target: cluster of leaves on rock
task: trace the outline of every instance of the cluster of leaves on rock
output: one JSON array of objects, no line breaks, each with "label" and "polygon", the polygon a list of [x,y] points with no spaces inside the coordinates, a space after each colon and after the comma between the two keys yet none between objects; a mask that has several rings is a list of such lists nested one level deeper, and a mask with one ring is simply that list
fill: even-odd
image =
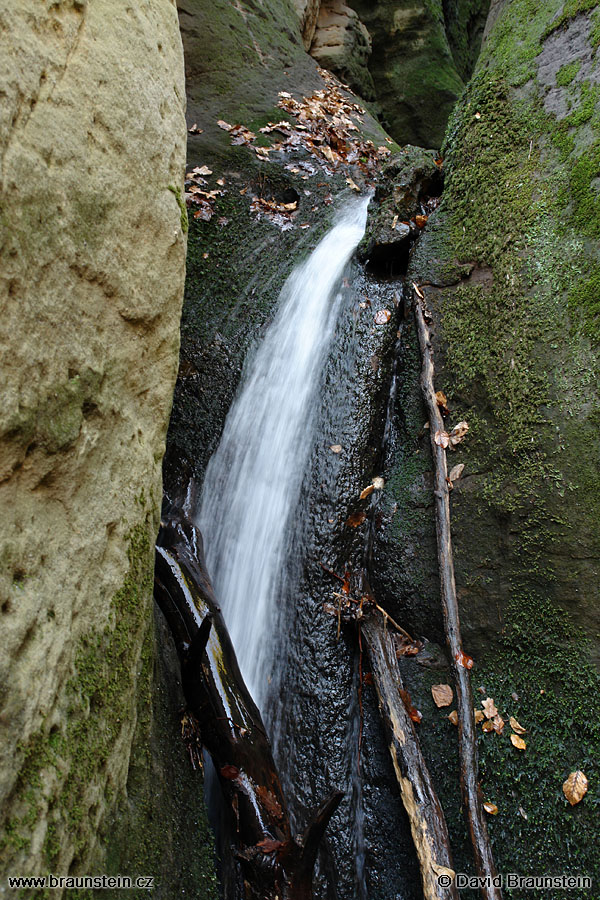
[{"label": "cluster of leaves on rock", "polygon": [[[352,190],[358,192],[362,189],[349,172],[359,179],[372,179],[379,165],[392,151],[385,145],[377,147],[372,141],[361,137],[359,125],[366,111],[343,94],[344,86],[330,72],[319,70],[326,87],[298,101],[287,90],[279,93],[279,107],[295,119],[269,123],[259,130],[264,135],[280,135],[271,146],[260,146],[255,143],[257,135],[241,124],[232,125],[221,119],[216,124],[230,135],[232,145],[249,147],[261,161],[269,162],[272,154],[295,154],[297,158],[285,168],[306,180],[320,170],[330,177],[341,168],[346,174],[346,182]],[[186,175],[186,200],[190,206],[198,207],[193,216],[209,222],[215,212],[214,201],[224,190],[205,190],[204,174],[212,174],[205,165],[195,169]],[[263,216],[283,230],[293,227],[298,207],[297,201],[286,203],[254,195],[250,208],[259,218]],[[308,223],[300,223],[300,227],[309,227]],[[332,202],[332,197],[326,197],[325,202]]]}]

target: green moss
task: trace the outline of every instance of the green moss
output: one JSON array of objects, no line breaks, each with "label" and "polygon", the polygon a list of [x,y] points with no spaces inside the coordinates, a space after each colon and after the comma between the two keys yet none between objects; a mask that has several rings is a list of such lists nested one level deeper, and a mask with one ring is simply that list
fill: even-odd
[{"label": "green moss", "polygon": [[182,191],[179,186],[169,185],[167,189],[173,193],[177,201],[180,211],[181,218],[180,219],[182,231],[186,235],[188,231],[188,218],[186,205],[182,195]]},{"label": "green moss", "polygon": [[576,60],[565,64],[557,71],[556,80],[557,85],[562,86],[566,86],[571,83],[578,73],[581,67],[581,60]]},{"label": "green moss", "polygon": [[596,343],[600,342],[600,264],[596,263],[591,268],[588,277],[582,280],[576,280],[570,290],[568,296],[569,307],[575,319],[580,312],[584,316],[584,332],[590,336]]}]

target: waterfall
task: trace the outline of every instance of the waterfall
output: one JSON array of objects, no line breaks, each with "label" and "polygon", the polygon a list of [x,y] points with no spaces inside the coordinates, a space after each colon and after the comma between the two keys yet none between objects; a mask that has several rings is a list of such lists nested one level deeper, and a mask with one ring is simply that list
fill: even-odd
[{"label": "waterfall", "polygon": [[249,366],[226,421],[220,445],[210,461],[203,488],[198,523],[205,540],[208,567],[237,654],[242,674],[259,708],[264,703],[273,642],[270,638],[276,616],[278,593],[290,541],[293,514],[296,509],[312,443],[314,410],[323,369],[341,304],[340,284],[343,271],[365,230],[368,200],[367,196],[349,204],[309,257],[293,271],[280,292],[277,313]]}]

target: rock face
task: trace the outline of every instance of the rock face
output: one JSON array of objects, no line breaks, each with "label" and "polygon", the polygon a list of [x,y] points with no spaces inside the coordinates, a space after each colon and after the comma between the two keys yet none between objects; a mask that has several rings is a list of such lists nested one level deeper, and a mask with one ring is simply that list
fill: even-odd
[{"label": "rock face", "polygon": [[75,0],[46,4],[25,0],[17,8],[2,7],[2,102],[0,115],[2,217],[0,223],[0,288],[3,308],[0,492],[3,515],[0,594],[3,635],[0,796],[3,814],[2,873],[91,872],[104,853],[106,823],[123,796],[136,720],[140,738],[150,727],[152,553],[161,497],[161,461],[177,363],[187,224],[181,197],[185,144],[183,59],[175,6],[168,0],[155,0],[129,6],[110,0],[92,3]]},{"label": "rock face", "polygon": [[305,50],[309,50],[316,30],[321,0],[293,0],[294,6],[299,17],[300,21],[300,29]]},{"label": "rock face", "polygon": [[367,65],[371,51],[371,39],[369,33],[354,10],[340,0],[322,0],[316,28],[310,49],[311,54],[321,66],[332,71],[351,86],[353,90],[366,100],[374,100],[376,96],[375,86]]},{"label": "rock face", "polygon": [[[556,871],[599,873],[593,851],[593,806],[581,806],[576,815],[555,802],[563,780],[585,760],[590,769],[600,747],[597,664],[599,660],[597,582],[600,565],[597,421],[600,331],[598,325],[600,198],[597,187],[600,138],[598,6],[549,2],[535,8],[525,0],[495,3],[478,67],[451,120],[444,149],[445,186],[440,207],[431,217],[409,267],[409,280],[421,285],[435,322],[436,387],[448,397],[449,426],[466,419],[471,427],[466,441],[449,456],[449,466],[466,465],[451,494],[453,542],[465,651],[475,658],[474,685],[483,687],[506,719],[512,715],[529,730],[527,751],[517,760],[506,735],[480,742],[485,790],[488,798],[511,798],[498,806],[511,822],[490,826],[498,867],[530,871],[551,859]],[[379,533],[377,591],[409,628],[443,642],[438,600],[429,443],[418,385],[419,360],[414,341],[404,347],[399,405],[402,438],[387,477],[388,510],[397,510],[391,523]],[[442,733],[421,731],[452,825],[456,868],[464,865],[457,797],[447,789],[448,754]],[[413,671],[410,695],[420,701],[418,683],[427,685],[427,673]],[[568,831],[574,852],[564,850]]]},{"label": "rock face", "polygon": [[388,131],[400,144],[409,143],[427,147],[441,147],[448,118],[469,74],[476,57],[489,0],[381,0],[375,4],[367,0],[349,0],[349,4],[358,14],[371,36],[372,50],[368,65],[376,88],[377,104]]}]

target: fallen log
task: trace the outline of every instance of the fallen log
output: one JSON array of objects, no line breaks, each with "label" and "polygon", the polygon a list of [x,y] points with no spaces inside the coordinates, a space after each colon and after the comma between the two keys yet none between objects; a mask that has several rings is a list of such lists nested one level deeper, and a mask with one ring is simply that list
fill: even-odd
[{"label": "fallen log", "polygon": [[391,756],[403,803],[409,819],[413,840],[420,866],[424,900],[458,900],[459,895],[454,883],[454,875],[448,831],[444,815],[421,752],[415,728],[403,699],[404,690],[391,635],[381,612],[366,604],[358,621],[371,664],[380,710],[388,741]]},{"label": "fallen log", "polygon": [[458,739],[461,790],[472,844],[477,875],[482,876],[480,891],[485,900],[502,900],[501,890],[493,882],[496,872],[483,809],[483,799],[478,778],[478,763],[474,714],[468,660],[463,651],[455,582],[451,536],[449,490],[445,447],[435,442],[435,435],[445,431],[444,421],[436,398],[434,384],[434,358],[429,325],[431,319],[426,309],[422,292],[415,287],[414,309],[422,361],[421,386],[428,413],[434,473],[435,514],[441,596],[447,643],[449,649],[457,697]]},{"label": "fallen log", "polygon": [[206,569],[200,532],[181,510],[171,507],[164,510],[156,546],[155,596],[172,632],[181,664],[183,690],[188,707],[198,721],[203,744],[210,754],[225,798],[232,815],[236,837],[234,853],[241,870],[241,896],[248,900],[312,900],[312,878],[319,845],[327,825],[344,794],[334,791],[315,813],[301,836],[292,837],[286,802],[260,713],[243,680],[225,623]]}]

